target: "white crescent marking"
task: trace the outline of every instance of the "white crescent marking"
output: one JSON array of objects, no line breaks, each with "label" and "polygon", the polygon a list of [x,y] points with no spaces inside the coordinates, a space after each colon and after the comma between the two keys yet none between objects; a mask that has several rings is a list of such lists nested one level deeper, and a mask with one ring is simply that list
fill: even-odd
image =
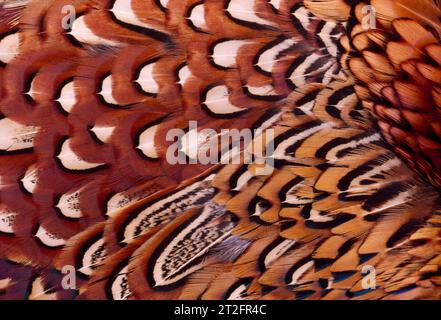
[{"label": "white crescent marking", "polygon": [[219,43],[214,47],[212,56],[214,63],[222,67],[228,68],[236,66],[236,59],[239,49],[244,45],[251,42],[244,40],[230,40],[224,41]]},{"label": "white crescent marking", "polygon": [[112,75],[108,75],[102,82],[102,89],[99,93],[107,103],[115,105],[119,104],[118,103],[115,99],[113,95],[112,80]]},{"label": "white crescent marking", "polygon": [[186,65],[179,70],[178,75],[179,81],[178,83],[182,85],[184,85],[187,81],[192,75],[192,74],[188,66]]},{"label": "white crescent marking", "polygon": [[75,38],[78,42],[86,43],[92,45],[108,45],[115,46],[119,44],[117,42],[102,38],[93,33],[93,32],[87,25],[85,21],[85,16],[79,16],[74,22],[72,26],[71,32],[67,33]]},{"label": "white crescent marking", "polygon": [[255,6],[255,0],[230,0],[227,10],[234,18],[244,21],[264,25],[275,25],[270,21],[263,19],[256,15]]},{"label": "white crescent marking", "polygon": [[56,101],[60,103],[61,107],[67,112],[70,113],[72,109],[77,102],[75,91],[74,83],[75,82],[71,81],[64,85],[60,93],[60,96]]},{"label": "white crescent marking", "polygon": [[159,126],[160,125],[157,125],[150,127],[143,132],[139,137],[139,144],[137,147],[137,149],[141,150],[143,154],[150,158],[154,158],[155,159],[159,158],[158,151],[157,153],[155,142],[155,137],[157,133]]},{"label": "white crescent marking", "polygon": [[310,269],[313,267],[314,267],[314,261],[309,261],[300,267],[293,273],[291,283],[290,281],[290,285],[296,285],[299,281],[302,276]]},{"label": "white crescent marking", "polygon": [[222,115],[231,114],[247,110],[247,108],[238,107],[232,104],[229,100],[229,92],[227,86],[217,86],[212,88],[207,92],[206,96],[206,100],[203,102],[211,112]]},{"label": "white crescent marking", "polygon": [[113,6],[110,10],[115,16],[119,20],[126,23],[138,26],[163,32],[165,30],[158,30],[158,28],[150,24],[144,22],[139,19],[136,15],[133,9],[132,4],[132,0],[116,0]]},{"label": "white crescent marking", "polygon": [[34,144],[34,140],[35,136],[39,131],[37,126],[29,125],[24,125],[14,121],[8,118],[3,118],[5,119],[0,120],[0,150],[9,151],[13,151],[25,149],[32,148]]},{"label": "white crescent marking", "polygon": [[35,235],[35,237],[39,238],[41,241],[43,243],[49,247],[58,247],[63,245],[67,242],[65,240],[54,235],[48,232],[44,227],[40,225],[38,230]]},{"label": "white crescent marking", "polygon": [[105,250],[97,257],[95,262],[91,262],[93,261],[92,257],[100,248],[100,247],[104,245],[104,240],[101,238],[94,243],[88,248],[84,254],[82,261],[82,263],[83,267],[78,270],[80,272],[88,276],[90,276],[93,272],[94,268],[92,267],[99,265],[102,261],[106,255],[106,251]]},{"label": "white crescent marking", "polygon": [[94,163],[88,162],[82,159],[77,155],[73,151],[70,146],[70,139],[68,139],[63,143],[60,154],[56,156],[61,162],[64,167],[71,170],[86,170],[95,168],[105,164],[106,163]]},{"label": "white crescent marking", "polygon": [[109,141],[115,129],[115,127],[100,127],[94,126],[91,130],[91,132],[92,130],[99,140],[105,143]]},{"label": "white crescent marking", "polygon": [[75,190],[77,191],[70,192],[62,195],[59,200],[57,205],[56,206],[60,210],[63,215],[69,218],[78,219],[82,217],[83,215],[81,210],[80,203],[79,199],[80,199],[81,190]]},{"label": "white crescent marking", "polygon": [[261,69],[267,72],[272,72],[272,70],[275,64],[275,63],[280,60],[276,57],[283,51],[287,49],[288,49],[295,44],[295,41],[291,39],[286,39],[262,53],[259,58],[257,64]]},{"label": "white crescent marking", "polygon": [[0,59],[3,63],[7,63],[9,62],[17,56],[19,52],[20,41],[20,37],[19,33],[16,33],[9,35],[0,40]]},{"label": "white crescent marking", "polygon": [[192,24],[197,28],[204,30],[208,30],[208,27],[206,23],[205,16],[205,9],[204,4],[199,4],[193,8],[188,19],[191,20]]},{"label": "white crescent marking", "polygon": [[154,72],[155,63],[150,63],[142,68],[140,72],[139,76],[137,80],[135,80],[141,87],[145,92],[153,94],[157,94],[159,91],[159,86],[157,82],[154,78],[153,72]]}]

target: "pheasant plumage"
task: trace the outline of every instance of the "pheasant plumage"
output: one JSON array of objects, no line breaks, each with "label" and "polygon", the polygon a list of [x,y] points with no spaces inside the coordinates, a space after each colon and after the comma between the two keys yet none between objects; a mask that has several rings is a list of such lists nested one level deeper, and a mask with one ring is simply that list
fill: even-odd
[{"label": "pheasant plumage", "polygon": [[[0,2],[0,299],[441,299],[441,228],[440,201],[441,173],[441,11],[439,3],[431,0],[363,1],[323,0],[8,0]],[[257,133],[237,150],[219,150],[218,158],[240,160],[207,164],[193,160],[195,152],[212,144],[227,129],[251,129]],[[273,143],[272,166],[261,163],[253,147],[264,141]],[[187,161],[171,164],[168,155],[175,142],[169,134],[178,128],[183,132],[177,152]],[[76,277],[75,290],[63,288],[66,266],[73,266]],[[364,277],[368,268],[375,270],[375,287],[365,288]],[[192,138],[191,122],[197,122],[198,130],[209,129],[215,133]]]}]

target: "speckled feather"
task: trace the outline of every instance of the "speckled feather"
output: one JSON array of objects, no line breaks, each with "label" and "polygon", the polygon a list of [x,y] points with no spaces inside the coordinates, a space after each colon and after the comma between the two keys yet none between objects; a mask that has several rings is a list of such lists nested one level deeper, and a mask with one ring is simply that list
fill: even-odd
[{"label": "speckled feather", "polygon": [[[441,80],[440,7],[438,1],[248,0],[57,0],[44,1],[0,0],[0,299],[413,299],[441,299],[441,213],[440,209],[441,163]],[[197,121],[200,129],[259,129],[274,132],[273,168],[262,175],[259,161],[227,164],[169,164],[165,155],[173,142],[166,139],[170,129],[183,129],[188,135],[189,121]],[[63,288],[63,271],[69,265],[75,269],[76,289]],[[376,288],[364,287],[365,267],[375,268]],[[367,4],[376,11],[375,27],[365,28]],[[200,148],[209,143],[209,139],[196,142]],[[244,150],[259,142],[257,135]],[[189,158],[192,150],[180,150]],[[72,8],[76,17],[67,16]]]}]

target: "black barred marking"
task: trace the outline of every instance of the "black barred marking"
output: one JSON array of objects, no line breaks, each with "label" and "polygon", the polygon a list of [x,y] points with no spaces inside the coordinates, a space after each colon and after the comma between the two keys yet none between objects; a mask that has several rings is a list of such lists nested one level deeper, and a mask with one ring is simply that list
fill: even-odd
[{"label": "black barred marking", "polygon": [[288,183],[283,186],[280,190],[278,194],[279,198],[281,201],[282,202],[286,201],[288,196],[289,196],[290,192],[295,191],[300,185],[304,180],[305,179],[299,176],[295,178]]},{"label": "black barred marking", "polygon": [[315,105],[315,101],[318,96],[321,92],[321,89],[317,89],[304,95],[298,100],[295,103],[295,107],[293,112],[294,114],[299,116],[306,115],[310,115],[313,113],[313,109]]},{"label": "black barred marking", "polygon": [[260,129],[264,130],[265,129],[271,125],[277,120],[275,119],[279,119],[281,115],[281,113],[280,109],[276,107],[277,108],[271,108],[265,111],[265,112],[251,127],[251,129],[253,129],[253,134],[255,134],[254,132],[256,129]]},{"label": "black barred marking", "polygon": [[238,182],[241,176],[247,172],[248,172],[248,165],[243,165],[235,171],[231,176],[229,180],[229,184],[230,188],[231,191],[235,191],[235,190],[238,186]]},{"label": "black barred marking", "polygon": [[373,289],[362,289],[364,290],[355,291],[353,292],[349,290],[347,290],[346,295],[349,298],[355,298],[360,297],[369,293],[375,290]]},{"label": "black barred marking", "polygon": [[[347,191],[352,183],[356,178],[366,174],[372,171],[374,173],[371,175],[382,173],[383,171],[380,167],[387,162],[396,160],[397,162],[399,161],[395,158],[388,155],[382,155],[374,159],[369,161],[353,170],[346,175],[339,181],[338,186],[339,190],[343,191]],[[376,169],[381,171],[381,172],[375,172]]]},{"label": "black barred marking", "polygon": [[337,259],[341,257],[351,250],[356,243],[357,243],[357,239],[348,239],[338,250],[338,254]]},{"label": "black barred marking", "polygon": [[248,288],[251,284],[253,280],[253,278],[242,278],[236,282],[226,290],[224,297],[224,300],[239,300],[243,298],[246,298],[247,294],[247,290]]},{"label": "black barred marking", "polygon": [[310,219],[311,216],[312,204],[308,204],[303,207],[302,208],[300,214],[301,217],[306,220]]},{"label": "black barred marking", "polygon": [[193,185],[176,190],[174,194],[156,199],[132,211],[127,217],[124,222],[120,227],[117,235],[119,243],[123,246],[149,229],[167,222],[174,218],[178,214],[201,205],[212,198],[215,192],[214,188],[207,188],[203,182],[198,182]]},{"label": "black barred marking", "polygon": [[320,34],[322,32],[324,27],[325,27],[328,22],[324,20],[320,20],[317,25],[316,30],[317,34]]},{"label": "black barred marking", "polygon": [[332,229],[353,219],[356,218],[356,215],[352,214],[345,213],[341,213],[333,217],[333,220],[324,222],[316,222],[312,220],[306,220],[305,223],[306,226],[313,229]]},{"label": "black barred marking", "polygon": [[[354,137],[353,137],[351,142],[356,142],[354,143],[358,146],[351,148],[353,147],[348,147],[337,152],[336,157],[341,158],[347,155],[351,152],[356,148],[364,145],[360,143],[367,138],[368,142],[364,143],[367,145],[370,144],[378,146],[384,146],[384,142],[380,134],[375,132],[375,133],[368,132],[360,134]],[[377,178],[378,180],[378,175],[374,175],[373,178]]]},{"label": "black barred marking", "polygon": [[342,138],[339,137],[332,140],[323,145],[322,147],[318,149],[315,155],[318,158],[326,159],[327,155],[333,148],[338,147],[351,141],[350,139]]},{"label": "black barred marking", "polygon": [[324,66],[329,62],[329,58],[325,56],[321,56],[311,64],[310,64],[308,68],[306,68],[305,75],[308,75],[312,73],[317,70],[321,69]]},{"label": "black barred marking", "polygon": [[[295,27],[299,32],[299,33],[307,39],[309,34],[309,26],[310,20],[314,18],[314,15],[308,10],[299,2],[292,7],[290,13],[291,11],[291,21]],[[298,18],[302,17],[307,19],[307,23],[305,23]],[[306,12],[306,17],[305,15]]]},{"label": "black barred marking", "polygon": [[367,179],[363,180],[360,182],[360,185],[372,185],[376,183],[376,181]]},{"label": "black barred marking", "polygon": [[332,272],[333,280],[334,283],[338,283],[343,281],[356,274],[358,272],[356,271],[342,271],[340,272]]},{"label": "black barred marking", "polygon": [[422,220],[418,220],[414,219],[410,221],[401,226],[388,240],[386,244],[387,249],[388,248],[392,248],[396,245],[400,243],[399,242],[409,238],[410,236],[422,226],[424,225],[424,221]]},{"label": "black barred marking", "polygon": [[339,47],[341,43],[339,41],[341,37],[345,32],[343,27],[341,24],[332,22],[326,22],[323,20],[321,20],[318,27],[316,32],[317,36],[316,40],[320,48],[325,51],[333,57],[335,58],[339,57],[341,51]]},{"label": "black barred marking", "polygon": [[364,264],[379,254],[377,253],[371,253],[369,254],[359,254],[359,263],[357,264],[361,265]]},{"label": "black barred marking", "polygon": [[304,300],[308,298],[317,292],[313,291],[314,290],[301,290],[303,291],[298,291],[294,294],[296,295],[296,300]]},{"label": "black barred marking", "polygon": [[361,147],[372,145],[384,145],[380,134],[376,132],[371,132],[367,131],[357,135],[350,138],[340,138],[342,137],[335,138],[325,144],[317,150],[316,154],[315,154],[317,158],[328,159],[331,155],[331,153],[335,153],[335,157],[340,159]]},{"label": "black barred marking", "polygon": [[[344,27],[341,23],[329,22],[324,21],[318,18],[307,9],[300,2],[291,8],[291,19],[293,24],[311,45],[309,49],[294,61],[285,76],[289,87],[294,90],[298,87],[307,83],[314,82],[327,84],[337,75],[341,72],[341,68],[337,59],[339,57],[341,49],[339,41],[344,33]],[[301,115],[302,111],[297,111],[297,114]],[[316,55],[315,60],[313,55]]]},{"label": "black barred marking", "polygon": [[286,253],[295,249],[299,246],[298,242],[294,240],[288,240],[284,238],[279,237],[264,249],[258,258],[258,263],[260,271],[263,272],[268,268],[271,263]]},{"label": "black barred marking", "polygon": [[248,212],[251,217],[257,217],[261,215],[263,213],[271,208],[272,206],[271,202],[259,196],[255,196],[250,202],[248,206]]},{"label": "black barred marking", "polygon": [[331,116],[337,119],[341,119],[341,110],[340,110],[334,106],[328,105],[327,104],[326,109],[327,113]]},{"label": "black barred marking", "polygon": [[406,293],[416,289],[420,287],[419,286],[415,284],[411,284],[409,285],[404,287],[397,290],[392,291],[391,294],[394,295],[398,295]]},{"label": "black barred marking", "polygon": [[[196,116],[200,119],[205,119],[208,125],[215,120],[216,128],[223,124],[244,125],[250,127],[250,120],[245,110],[234,109],[234,102],[238,107],[249,107],[255,118],[262,117],[253,124],[253,128],[276,128],[276,132],[281,135],[274,140],[279,153],[274,155],[277,169],[286,166],[272,175],[266,175],[253,180],[254,166],[228,166],[228,169],[218,176],[221,180],[228,179],[228,174],[231,174],[228,182],[232,189],[220,191],[218,197],[213,198],[217,189],[211,188],[211,183],[196,186],[194,184],[184,191],[185,187],[176,188],[166,188],[167,178],[170,175],[179,180],[194,174],[194,170],[184,172],[184,177],[179,170],[173,172],[163,172],[166,178],[157,180],[157,164],[145,172],[152,171],[151,182],[135,186],[129,180],[120,181],[120,175],[116,171],[110,169],[111,183],[106,185],[106,179],[93,179],[93,176],[60,174],[60,194],[54,196],[55,209],[60,214],[56,204],[66,195],[67,209],[73,211],[80,208],[79,195],[76,194],[71,197],[69,193],[61,194],[73,188],[72,190],[85,186],[84,209],[103,211],[107,209],[100,206],[108,206],[108,220],[99,225],[106,228],[106,239],[111,240],[111,250],[120,250],[113,247],[114,235],[107,232],[119,232],[118,239],[122,248],[134,238],[145,234],[126,249],[132,249],[139,245],[143,247],[129,258],[125,254],[124,259],[136,259],[129,265],[136,269],[130,282],[135,284],[140,272],[147,272],[148,283],[153,287],[145,288],[150,293],[152,298],[163,296],[160,291],[177,289],[177,291],[166,295],[178,297],[182,289],[177,286],[183,283],[192,272],[191,285],[201,285],[201,292],[199,292],[201,299],[214,293],[225,293],[225,288],[230,290],[225,294],[225,298],[261,298],[266,293],[276,290],[269,297],[322,298],[327,290],[332,291],[333,282],[338,282],[338,278],[349,278],[353,273],[336,273],[335,280],[327,268],[333,261],[351,251],[357,257],[357,249],[364,237],[370,234],[373,226],[377,226],[385,221],[381,217],[385,214],[391,216],[405,211],[409,207],[412,208],[413,201],[400,202],[406,192],[415,196],[409,199],[414,200],[426,189],[405,165],[397,164],[399,161],[394,159],[386,144],[384,144],[380,134],[365,128],[372,128],[367,107],[360,104],[355,105],[355,92],[348,84],[353,78],[342,69],[337,58],[342,53],[339,41],[342,34],[342,23],[321,21],[322,18],[315,16],[299,2],[293,8],[292,20],[296,20],[298,30],[292,30],[289,25],[288,6],[294,1],[236,0],[236,4],[255,3],[254,12],[242,15],[239,5],[231,9],[231,15],[239,20],[252,20],[258,22],[264,19],[260,17],[269,17],[270,24],[274,20],[281,19],[273,24],[281,27],[274,32],[263,32],[255,37],[247,30],[236,23],[228,22],[224,10],[210,1],[190,1],[193,6],[199,5],[198,9],[186,20],[185,17],[173,17],[176,13],[173,4],[168,5],[168,0],[153,0],[155,5],[167,14],[162,15],[159,9],[155,9],[160,18],[152,24],[158,26],[157,30],[170,30],[173,40],[183,36],[186,38],[179,41],[179,50],[162,50],[168,45],[159,44],[150,48],[149,43],[157,43],[139,35],[118,43],[121,46],[114,47],[114,51],[102,57],[104,60],[87,60],[91,53],[87,41],[93,42],[93,29],[82,28],[89,33],[89,38],[75,35],[80,41],[84,41],[84,49],[77,52],[79,55],[75,60],[66,60],[65,68],[58,77],[57,74],[52,88],[43,95],[36,93],[29,96],[39,102],[51,97],[51,91],[56,91],[54,98],[60,97],[63,86],[74,79],[64,79],[77,71],[76,63],[79,63],[78,72],[83,74],[85,70],[90,81],[92,76],[97,87],[101,73],[111,71],[120,72],[119,53],[124,53],[127,46],[138,46],[138,41],[142,42],[140,52],[147,54],[152,50],[168,58],[156,66],[177,69],[169,71],[175,72],[176,80],[162,74],[161,70],[155,68],[154,78],[150,69],[143,72],[143,79],[155,78],[162,84],[160,89],[158,85],[157,95],[151,90],[151,97],[167,100],[167,92],[176,96],[176,99],[184,99],[184,110],[178,110],[180,103],[169,107],[174,109],[173,118],[179,122],[182,115],[183,119]],[[114,144],[120,150],[119,145],[124,139],[98,139],[104,135],[96,134],[93,125],[99,126],[112,120],[101,112],[112,114],[113,111],[100,106],[92,112],[91,117],[77,117],[76,111],[69,115],[69,107],[60,111],[67,117],[53,115],[62,122],[54,130],[62,130],[62,136],[69,131],[72,139],[71,148],[85,159],[93,159],[94,162],[108,162],[107,160],[100,161],[102,156],[88,156],[85,148],[101,149],[93,143],[88,135],[89,133],[97,144],[107,143],[104,149],[111,149]],[[214,79],[226,72],[218,72],[212,75],[202,73],[197,68],[197,59],[204,59],[207,47],[217,36],[211,33],[212,22],[224,20],[226,26],[225,35],[235,41],[248,41],[248,37],[253,44],[249,46],[255,56],[255,50],[265,45],[263,42],[280,41],[267,46],[253,58],[257,59],[255,66],[250,66],[247,53],[239,59],[244,65],[238,65],[239,58],[234,64],[234,58],[227,59],[209,57],[210,63],[220,70],[227,70],[226,79]],[[110,299],[122,299],[130,295],[127,273],[128,260],[115,267],[115,264],[122,256],[120,254],[111,257],[103,263],[112,267],[97,270],[99,272],[92,278],[98,282],[84,284],[86,298],[91,296],[106,283],[106,295]],[[214,211],[220,210],[219,216],[216,213],[203,218],[203,205],[209,206],[212,199],[223,203],[243,191],[247,202],[237,204],[232,201],[231,210],[243,210],[247,206],[249,217],[245,213],[246,224],[240,223],[250,244],[257,239],[263,252],[256,251],[255,247],[242,255],[242,251],[236,249],[247,245],[235,243],[243,234],[221,238],[230,231],[239,222],[226,217],[230,214],[224,211],[227,209],[215,208]],[[216,280],[208,280],[206,270],[214,277],[220,276],[216,269],[212,274],[212,264],[226,265],[227,268],[235,262],[235,258],[242,256],[241,263],[249,257],[246,253],[252,254],[251,260],[258,257],[259,261],[250,261],[263,272],[268,271],[261,280],[259,273],[253,274],[249,281],[242,279],[233,286],[222,287],[218,280],[234,275],[240,278],[236,272],[223,274]],[[72,239],[73,244],[81,247],[76,249],[84,250],[81,265],[85,275],[95,273],[92,267],[99,264],[106,255],[106,244],[98,242],[102,240],[102,235],[95,242],[89,244],[89,247],[82,248],[83,237]],[[337,258],[321,259],[317,254],[317,259],[314,259],[314,250],[318,242],[329,239],[329,230],[314,230],[314,229],[332,228],[334,226],[353,219],[347,227],[335,232],[344,231],[344,239],[339,237],[332,245],[339,245],[328,249],[338,249]],[[31,204],[33,200],[38,205],[38,201],[47,201],[47,193],[43,190],[48,181],[45,173],[39,175],[40,185],[34,192],[31,184],[26,186],[34,196],[23,195],[24,205]],[[152,147],[140,137],[146,130],[156,123],[141,124],[136,122],[136,128],[129,133],[129,148],[132,143]],[[420,222],[403,227],[387,239],[382,239],[393,248],[409,235]],[[37,156],[37,166],[45,157],[40,157],[41,151],[46,148],[43,141],[38,137],[35,157],[21,156],[19,166],[29,167],[29,163],[34,162]],[[339,297],[348,292],[348,297],[362,296],[367,292],[349,293],[351,285],[358,281],[359,274],[338,287],[343,287],[340,292],[335,291],[329,297]],[[299,259],[306,255],[308,258],[293,271],[286,287],[279,283],[284,274],[277,274],[275,278],[271,272],[286,272]],[[224,96],[218,92],[208,98],[212,103],[206,103],[206,94],[215,87],[225,86],[228,98],[215,105],[216,99]],[[84,83],[81,75],[76,90],[79,102],[95,88],[83,88]],[[219,57],[228,56],[229,50],[224,48],[233,48],[233,44],[214,50],[215,45],[208,49],[211,57],[213,53]],[[152,108],[142,109],[142,103],[131,111],[137,114],[154,112],[162,104],[144,105]],[[191,34],[196,35],[186,24],[195,24],[197,31],[205,31],[205,35],[198,35],[200,43],[193,47]],[[121,109],[117,101],[113,105],[96,92],[98,99],[110,107]],[[113,82],[115,98],[124,92],[120,90],[120,83]],[[388,153],[379,163],[367,163],[378,155]],[[273,178],[279,179],[281,176],[285,184],[287,178],[292,180],[284,185],[279,183],[268,183]],[[427,240],[407,241],[406,246],[415,247]],[[282,79],[287,68],[298,66],[293,69],[289,79]],[[110,28],[124,33],[124,30],[107,19]],[[11,179],[6,175],[5,184],[16,185],[16,176]],[[381,253],[381,259],[387,259],[389,253],[395,253],[396,250],[387,250]],[[4,74],[9,75],[10,69],[17,65],[16,60],[4,70]],[[90,220],[86,211],[86,219],[74,218],[87,226]],[[185,10],[190,4],[176,4],[177,11]],[[19,95],[19,102],[28,110],[29,104]],[[140,155],[148,161],[156,159],[145,152]],[[15,112],[6,105],[4,112],[10,116]],[[204,289],[204,281],[216,281],[215,284],[221,287],[213,287],[208,282]],[[185,30],[176,30],[167,21],[171,19],[172,25],[184,27]],[[110,43],[112,41],[97,36],[96,41]],[[34,20],[33,31],[38,31],[38,23],[43,21]],[[88,142],[81,146],[81,139],[73,135],[81,135]],[[390,181],[400,181],[402,187],[388,184]],[[102,200],[106,195],[114,194],[108,203]],[[39,88],[40,82],[46,79],[46,74],[37,77]],[[104,159],[114,159],[111,153],[102,154]],[[150,227],[161,226],[154,229],[154,233],[144,234]],[[45,127],[47,121],[43,121],[42,133],[53,128]],[[122,79],[126,76],[113,74],[113,80]],[[46,61],[36,63],[46,71]],[[49,52],[57,55],[58,49],[51,46]],[[190,59],[189,66],[184,63],[178,67],[175,64]],[[276,101],[281,100],[282,103],[267,103],[257,100]],[[145,295],[137,289],[134,298]],[[130,23],[117,12],[116,18]],[[280,5],[280,11],[274,10],[278,15],[271,14],[271,8],[276,9]],[[211,87],[201,96],[204,87],[211,84]],[[303,40],[301,34],[296,34],[303,29],[306,40]],[[189,110],[198,105],[205,110]],[[128,112],[118,112],[115,114],[124,117]],[[50,223],[50,230],[57,230],[56,225]],[[274,57],[274,65],[269,63],[268,57]],[[198,269],[207,265],[211,266],[202,272]],[[92,71],[96,63],[100,65],[99,70]],[[104,59],[114,53],[116,59]],[[36,109],[35,118],[39,118],[41,112]],[[54,66],[49,68],[58,74],[58,69]],[[97,174],[98,178],[104,178],[108,174]],[[263,190],[261,185],[276,189]],[[139,56],[131,56],[126,58],[138,60]],[[86,10],[102,10],[93,6]],[[360,262],[367,257],[359,254]],[[288,237],[274,240],[278,235]],[[19,59],[26,59],[27,51]],[[259,58],[266,55],[259,66]],[[299,81],[291,81],[292,86],[289,86],[289,80],[299,79]],[[144,89],[151,86],[142,82]],[[49,202],[51,202],[53,193],[49,193]],[[285,34],[277,38],[274,33]],[[30,119],[25,115],[17,119]],[[223,121],[218,119],[233,119],[234,121]],[[232,1],[221,2],[228,6]],[[406,267],[406,264],[400,264],[397,268]],[[153,137],[149,142],[154,141],[154,134],[146,136]],[[113,231],[108,228],[109,224],[114,226]],[[296,88],[295,92],[290,92],[289,88]],[[53,146],[50,146],[50,155],[53,153]],[[358,201],[356,204],[342,201]],[[297,242],[289,239],[300,239],[297,247]],[[297,44],[289,45],[292,39]],[[191,59],[190,55],[196,54],[195,59]],[[266,283],[259,287],[260,280]],[[377,223],[367,223],[366,221],[377,221]],[[286,45],[276,48],[279,43]],[[284,103],[292,103],[287,108]],[[319,178],[325,177],[329,180],[325,181]],[[290,113],[303,116],[299,118]],[[396,163],[384,165],[389,161]],[[63,224],[71,222],[60,220]],[[93,250],[89,250],[91,246],[96,245]],[[111,35],[102,35],[114,39]],[[291,96],[299,100],[290,100]],[[338,118],[341,122],[329,118]],[[70,156],[67,161],[73,163]],[[392,201],[392,210],[388,202]],[[23,217],[20,212],[20,224]],[[357,236],[356,240],[347,240]],[[262,7],[262,12],[255,11]],[[63,107],[58,100],[58,107]],[[312,121],[312,119],[321,119],[320,121]],[[123,186],[114,185],[121,182]],[[187,224],[180,221],[189,220]],[[118,64],[116,69],[111,65]],[[347,270],[339,267],[336,270]],[[219,14],[219,18],[211,15]],[[120,130],[116,127],[116,135]],[[61,137],[57,135],[55,142]],[[183,295],[191,292],[183,291]],[[133,23],[139,23],[133,18]],[[82,131],[76,130],[82,126]],[[129,253],[125,250],[119,253]],[[140,266],[138,263],[148,263]],[[162,28],[158,25],[165,23]],[[177,90],[180,85],[181,93]],[[202,236],[195,233],[202,232]],[[137,208],[142,204],[145,207]],[[90,232],[81,235],[90,235]],[[329,258],[328,254],[322,257]],[[109,278],[107,273],[112,272]],[[128,67],[136,68],[138,65]],[[70,181],[76,186],[72,187]],[[59,86],[60,81],[65,81]],[[136,87],[139,92],[141,87]],[[41,56],[44,59],[44,51]],[[29,116],[34,117],[33,112]],[[114,156],[118,158],[118,152]],[[145,238],[152,235],[153,238]],[[398,293],[407,291],[396,291]],[[213,26],[216,29],[220,26]],[[142,92],[145,95],[150,93]]]},{"label": "black barred marking", "polygon": [[315,52],[310,53],[305,53],[301,56],[297,58],[291,66],[286,74],[287,84],[293,90],[302,86],[308,83],[320,83],[327,84],[332,80],[333,76],[339,72],[339,67],[337,63],[325,55]]},{"label": "black barred marking", "polygon": [[365,116],[360,112],[355,110],[351,110],[349,114],[351,118],[352,118],[361,122],[365,119]]},{"label": "black barred marking", "polygon": [[304,106],[304,105],[314,101],[321,92],[321,90],[319,89],[317,89],[302,96],[302,98],[296,101],[295,105],[298,107],[300,107]]},{"label": "black barred marking", "polygon": [[[272,72],[272,68],[268,69],[261,65],[264,64],[260,61],[263,55],[267,54],[271,54],[275,56],[270,60],[279,60],[287,53],[294,50],[303,48],[305,44],[293,42],[295,41],[282,35],[267,44],[258,51],[253,60],[253,64],[256,70],[267,76],[271,76]],[[275,62],[271,61],[271,66]],[[270,64],[270,63],[266,63],[266,64]]]},{"label": "black barred marking", "polygon": [[298,224],[296,220],[282,220],[280,225],[281,231],[284,231],[293,227]]},{"label": "black barred marking", "polygon": [[404,183],[399,181],[397,182],[393,182],[387,185],[371,196],[363,205],[363,209],[369,212],[374,210],[387,202],[392,200],[396,197],[401,193],[406,191],[410,188]]},{"label": "black barred marking", "polygon": [[324,129],[330,128],[330,124],[321,122],[319,119],[312,121],[290,130],[276,137],[274,145],[275,147],[275,151],[274,153],[276,157],[284,157],[289,156],[293,157],[298,148],[300,147],[307,138]]},{"label": "black barred marking", "polygon": [[318,272],[330,266],[334,261],[334,259],[314,259],[314,263],[315,271]]},{"label": "black barred marking", "polygon": [[355,90],[353,86],[351,85],[340,89],[336,91],[329,97],[328,102],[333,105],[337,105],[339,101],[343,100],[345,98],[350,95],[355,94]]},{"label": "black barred marking", "polygon": [[[314,266],[314,262],[311,259],[311,257],[305,257],[300,260],[293,265],[286,274],[285,277],[285,283],[288,285],[292,285],[297,286],[298,284],[297,283],[299,279],[294,279],[296,280],[293,284],[293,278],[301,267],[305,267],[308,269]],[[303,275],[304,271],[300,270],[300,274],[297,274],[299,278]]]},{"label": "black barred marking", "polygon": [[[285,78],[287,79],[291,78],[290,77],[299,66],[304,63],[307,58],[307,55],[302,55],[297,58],[294,61],[290,66],[285,75]],[[290,80],[288,82],[289,87],[293,90],[294,90],[298,87]]]}]

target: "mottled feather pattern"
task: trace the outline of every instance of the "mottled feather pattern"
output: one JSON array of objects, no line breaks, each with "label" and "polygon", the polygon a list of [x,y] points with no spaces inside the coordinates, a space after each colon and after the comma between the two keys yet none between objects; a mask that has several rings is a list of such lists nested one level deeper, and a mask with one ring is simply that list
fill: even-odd
[{"label": "mottled feather pattern", "polygon": [[[320,0],[52,0],[0,0],[0,299],[80,299],[93,300],[180,299],[225,300],[295,299],[300,300],[441,299],[441,39],[441,9],[438,1]],[[192,162],[194,151],[209,147],[228,130],[254,130],[250,140],[233,150],[217,150],[216,163]],[[170,163],[169,155],[176,141],[168,137],[173,130],[181,130],[177,152],[185,162]],[[366,270],[375,270],[375,287],[366,287]],[[199,129],[211,132],[192,140],[195,121]],[[71,270],[76,283],[66,286],[66,271]],[[275,152],[265,154],[266,167],[259,158],[262,150],[269,152],[271,144]]]}]

